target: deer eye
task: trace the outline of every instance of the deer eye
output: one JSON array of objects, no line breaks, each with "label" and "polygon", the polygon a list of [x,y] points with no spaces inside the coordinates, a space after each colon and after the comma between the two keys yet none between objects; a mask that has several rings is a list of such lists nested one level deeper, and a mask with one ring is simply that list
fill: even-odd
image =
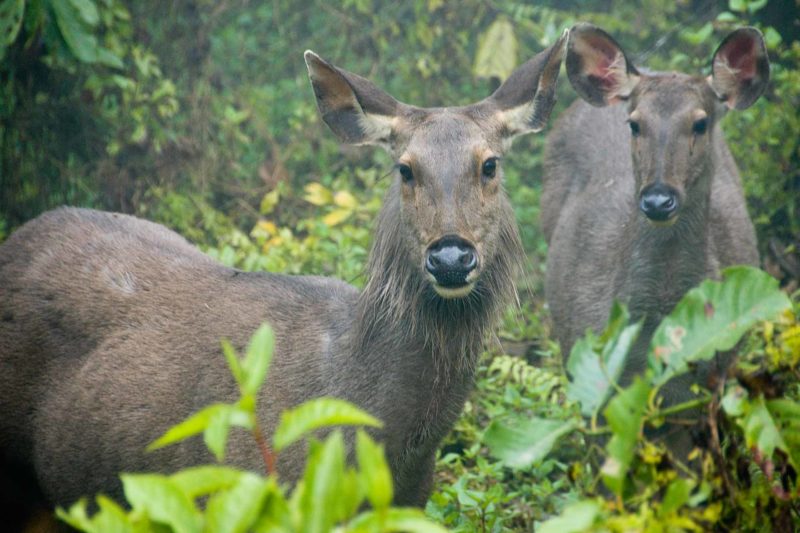
[{"label": "deer eye", "polygon": [[707,118],[701,118],[693,122],[692,129],[693,135],[702,135],[706,133],[707,129]]},{"label": "deer eye", "polygon": [[397,167],[402,179],[403,183],[410,184],[414,181],[414,177],[413,172],[410,166],[406,164],[398,163]]},{"label": "deer eye", "polygon": [[483,162],[482,169],[482,173],[483,177],[488,178],[493,178],[496,174],[498,158],[496,157],[491,157]]},{"label": "deer eye", "polygon": [[637,137],[640,135],[640,125],[637,121],[631,120],[628,121],[628,122],[632,136]]}]

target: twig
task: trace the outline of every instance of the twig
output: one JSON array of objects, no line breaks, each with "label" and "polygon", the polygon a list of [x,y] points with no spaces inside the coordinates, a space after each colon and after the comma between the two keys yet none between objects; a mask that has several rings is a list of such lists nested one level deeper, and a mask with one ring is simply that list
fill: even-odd
[{"label": "twig", "polygon": [[275,467],[276,459],[276,455],[269,446],[263,433],[257,424],[253,429],[253,435],[260,450],[266,467],[266,472],[268,476],[272,475],[276,473]]}]

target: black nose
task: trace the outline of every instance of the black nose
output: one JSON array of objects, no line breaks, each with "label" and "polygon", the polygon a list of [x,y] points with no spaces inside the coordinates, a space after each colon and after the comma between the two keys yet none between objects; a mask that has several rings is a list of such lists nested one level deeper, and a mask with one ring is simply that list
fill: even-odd
[{"label": "black nose", "polygon": [[640,202],[640,209],[648,218],[654,221],[666,221],[672,217],[678,208],[678,194],[676,190],[669,186],[662,183],[656,183],[646,187],[641,193]]},{"label": "black nose", "polygon": [[426,269],[432,274],[439,285],[445,287],[458,287],[467,284],[467,275],[477,267],[477,253],[474,247],[466,241],[456,236],[446,236],[432,244],[427,251],[426,264]]}]

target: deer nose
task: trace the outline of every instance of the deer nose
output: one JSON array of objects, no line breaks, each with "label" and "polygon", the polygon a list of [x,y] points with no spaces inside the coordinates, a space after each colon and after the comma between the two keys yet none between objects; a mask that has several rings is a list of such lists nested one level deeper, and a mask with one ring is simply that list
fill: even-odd
[{"label": "deer nose", "polygon": [[642,192],[640,198],[640,210],[651,220],[658,222],[663,222],[669,220],[676,212],[678,208],[678,193],[674,188],[662,183],[656,183],[646,187]]},{"label": "deer nose", "polygon": [[477,252],[471,244],[457,236],[446,236],[432,244],[427,250],[426,265],[427,271],[434,276],[437,284],[444,287],[458,287],[467,284],[467,277],[478,265]]}]

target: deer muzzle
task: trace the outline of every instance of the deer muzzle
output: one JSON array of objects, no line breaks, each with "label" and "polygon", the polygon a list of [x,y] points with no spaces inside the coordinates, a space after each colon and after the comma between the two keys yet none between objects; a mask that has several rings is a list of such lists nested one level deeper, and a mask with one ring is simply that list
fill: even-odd
[{"label": "deer muzzle", "polygon": [[471,292],[477,272],[478,262],[478,253],[474,246],[464,239],[453,235],[442,237],[427,249],[425,267],[437,293],[444,298],[462,298]]}]

